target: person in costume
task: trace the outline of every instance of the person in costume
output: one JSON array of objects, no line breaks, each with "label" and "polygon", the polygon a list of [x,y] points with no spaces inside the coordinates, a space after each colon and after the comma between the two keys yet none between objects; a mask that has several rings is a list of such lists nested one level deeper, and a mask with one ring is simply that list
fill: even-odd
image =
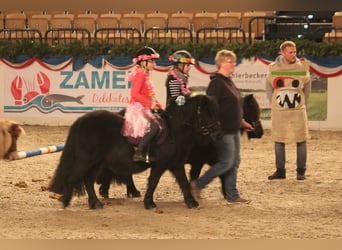
[{"label": "person in costume", "polygon": [[158,118],[154,113],[153,110],[158,110],[163,108],[159,101],[157,100],[154,86],[151,80],[151,72],[155,65],[155,60],[161,56],[151,47],[143,47],[137,51],[132,61],[136,64],[132,73],[130,73],[129,78],[131,82],[130,100],[125,113],[125,119],[123,129],[123,135],[129,137],[137,139],[139,142],[133,157],[133,160],[137,162],[146,161],[146,149],[151,141],[160,132],[160,124]]},{"label": "person in costume", "polygon": [[311,81],[308,61],[298,59],[297,56],[296,44],[291,41],[285,41],[280,46],[280,54],[273,63],[269,65],[266,83],[266,93],[271,105],[271,118],[272,120],[271,135],[274,145],[276,171],[268,177],[269,180],[278,179],[285,179],[286,175],[285,160],[286,162],[285,144],[290,143],[296,143],[297,155],[297,161],[296,176],[297,180],[305,180],[307,156],[307,142],[309,135],[307,113],[307,103],[311,90]]}]

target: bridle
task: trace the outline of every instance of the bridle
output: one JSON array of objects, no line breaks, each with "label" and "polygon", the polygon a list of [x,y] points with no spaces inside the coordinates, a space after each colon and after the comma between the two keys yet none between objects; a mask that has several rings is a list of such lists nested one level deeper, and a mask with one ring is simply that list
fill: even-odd
[{"label": "bridle", "polygon": [[202,118],[201,115],[201,106],[200,104],[197,108],[197,114],[199,129],[201,130],[201,134],[204,136],[207,136],[211,134],[215,129],[218,125],[217,122],[211,121],[207,123],[204,123]]},{"label": "bridle", "polygon": [[[203,119],[202,104],[203,100],[202,98],[198,100],[197,99],[196,112],[196,117],[185,117],[185,115],[182,108],[182,113],[183,119],[182,123],[186,126],[192,129],[193,132],[198,133],[198,132],[203,136],[209,136],[213,137],[215,133],[219,130],[219,123],[214,119],[210,119],[210,121],[206,120]],[[177,96],[176,102],[178,106],[183,106],[187,101],[184,99],[189,98],[195,98],[193,97],[184,97],[178,99],[180,99],[178,103],[177,101],[178,97]],[[207,112],[211,115],[215,112],[213,111],[211,112]]]}]

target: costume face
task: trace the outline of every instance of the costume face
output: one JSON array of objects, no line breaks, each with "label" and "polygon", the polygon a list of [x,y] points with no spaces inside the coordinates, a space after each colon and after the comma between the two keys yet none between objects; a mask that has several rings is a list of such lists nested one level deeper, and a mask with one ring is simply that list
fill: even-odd
[{"label": "costume face", "polygon": [[273,86],[275,90],[276,93],[275,100],[278,105],[278,107],[288,109],[295,108],[299,107],[302,103],[302,97],[301,93],[302,93],[300,84],[300,80],[297,78],[291,77],[281,76],[273,79]]}]

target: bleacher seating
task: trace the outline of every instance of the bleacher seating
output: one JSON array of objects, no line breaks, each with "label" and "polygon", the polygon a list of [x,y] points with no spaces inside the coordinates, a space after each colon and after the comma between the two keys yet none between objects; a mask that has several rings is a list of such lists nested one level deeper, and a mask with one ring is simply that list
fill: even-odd
[{"label": "bleacher seating", "polygon": [[26,28],[26,14],[24,13],[7,13],[5,17],[5,28],[8,29],[22,29]]},{"label": "bleacher seating", "polygon": [[119,27],[119,23],[121,16],[121,14],[117,13],[103,13],[99,15],[99,16],[96,20],[96,30],[104,28],[117,28]]},{"label": "bleacher seating", "polygon": [[219,13],[219,14],[216,20],[217,26],[218,27],[231,27],[240,28],[241,26],[241,17],[235,16],[225,15],[225,13]]},{"label": "bleacher seating", "polygon": [[35,29],[28,29],[27,24],[27,18],[25,13],[23,12],[14,12],[12,13],[8,13],[4,15],[3,20],[2,29],[0,29],[0,39],[7,39],[8,41],[12,41],[14,42],[20,40],[29,40],[33,42],[36,41],[41,41],[42,39],[41,35],[39,31]]},{"label": "bleacher seating", "polygon": [[341,42],[342,40],[342,11],[338,11],[340,12],[335,12],[333,16],[332,17],[332,30],[329,32],[327,32],[324,34],[323,41],[330,42]]},{"label": "bleacher seating", "polygon": [[[66,43],[77,39],[86,44],[94,40],[112,43],[124,43],[128,42],[137,43],[144,41],[149,42],[165,42],[172,41],[178,43],[185,43],[190,41],[196,43],[206,42],[225,43],[240,43],[245,42],[252,43],[258,40],[289,39],[303,36],[310,39],[310,34],[312,27],[306,17],[301,19],[292,15],[284,16],[283,12],[267,11],[252,11],[242,12],[220,11],[216,12],[198,11],[191,12],[181,11],[173,13],[163,13],[158,11],[144,12],[135,11],[124,13],[109,11],[105,13],[93,13],[89,11],[49,11],[38,11],[10,13],[0,13],[0,39],[30,39],[34,41],[44,40],[51,44]],[[324,36],[324,41],[340,41],[342,35],[341,12],[336,12],[330,27],[329,23],[325,23],[326,30],[330,29]],[[316,28],[314,36],[323,31]],[[311,28],[306,30],[301,31],[307,27]],[[325,21],[330,19],[325,17]]]},{"label": "bleacher seating", "polygon": [[[74,28],[79,29],[84,29],[90,32],[90,38],[93,39],[94,37],[95,32],[96,28],[96,23],[98,15],[96,14],[79,14],[74,18],[73,25],[74,23]],[[78,32],[77,36],[78,39],[82,40],[83,43],[88,43],[92,40],[89,40],[87,36],[88,36],[87,32]]]},{"label": "bleacher seating", "polygon": [[4,29],[4,20],[5,18],[3,13],[1,11],[0,14],[0,30]]},{"label": "bleacher seating", "polygon": [[164,13],[157,11],[152,12],[146,13],[146,17],[157,17],[162,18],[166,21],[168,20],[169,14],[170,13]]},{"label": "bleacher seating", "polygon": [[[263,39],[264,29],[264,25],[265,23],[263,17],[267,16],[265,11],[257,11],[259,12],[254,11],[250,11],[248,12],[244,12],[241,18],[241,26],[244,31],[249,42],[250,43],[254,41],[255,40],[261,40]],[[262,18],[257,18],[260,17]]]},{"label": "bleacher seating", "polygon": [[103,13],[99,14],[99,16],[96,21],[96,29],[94,34],[94,38],[98,41],[103,41],[108,43],[112,40],[116,41],[115,36],[116,38],[119,34],[119,22],[121,17],[121,13],[116,13],[110,12],[108,13]]},{"label": "bleacher seating", "polygon": [[27,27],[30,29],[34,29],[38,30],[40,34],[37,36],[40,36],[42,38],[44,37],[47,30],[49,29],[50,25],[51,15],[41,14],[35,14],[27,18]]}]

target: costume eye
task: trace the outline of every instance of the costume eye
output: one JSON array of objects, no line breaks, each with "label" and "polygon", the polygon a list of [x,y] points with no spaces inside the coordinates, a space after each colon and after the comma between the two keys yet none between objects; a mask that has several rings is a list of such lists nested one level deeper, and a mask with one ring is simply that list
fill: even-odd
[{"label": "costume eye", "polygon": [[276,87],[279,88],[284,86],[284,80],[280,78],[278,78],[275,82]]},{"label": "costume eye", "polygon": [[299,86],[299,80],[295,79],[297,80],[293,80],[292,82],[292,86],[296,88]]}]

